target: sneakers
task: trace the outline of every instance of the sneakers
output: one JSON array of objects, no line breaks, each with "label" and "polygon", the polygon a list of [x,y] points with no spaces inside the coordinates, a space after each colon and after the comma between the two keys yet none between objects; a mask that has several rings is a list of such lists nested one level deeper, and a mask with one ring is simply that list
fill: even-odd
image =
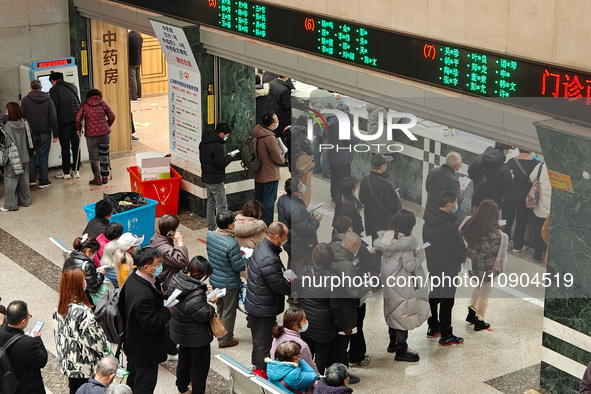
[{"label": "sneakers", "polygon": [[418,362],[420,358],[418,354],[414,353],[411,352],[405,349],[400,349],[400,350],[396,352],[395,360],[397,361],[414,362]]},{"label": "sneakers", "polygon": [[43,189],[49,187],[51,184],[51,180],[50,182],[49,180],[45,182],[41,181],[39,183],[39,189]]},{"label": "sneakers", "polygon": [[138,141],[139,139],[139,138],[132,135],[131,138],[132,141]]},{"label": "sneakers", "polygon": [[440,335],[440,330],[439,328],[435,329],[430,327],[428,328],[427,337],[432,338],[436,337]]},{"label": "sneakers", "polygon": [[490,324],[480,320],[477,317],[476,319],[474,329],[475,331],[479,331],[487,329],[490,327]]},{"label": "sneakers", "polygon": [[239,344],[238,340],[234,339],[234,340],[226,344],[220,344],[219,343],[218,348],[222,349],[223,348],[233,347],[238,345]]},{"label": "sneakers", "polygon": [[477,319],[476,314],[476,313],[473,309],[469,308],[468,309],[468,314],[465,321],[471,324],[475,324]]},{"label": "sneakers", "polygon": [[360,378],[356,376],[349,374],[348,383],[349,384],[356,384],[360,382]]},{"label": "sneakers", "polygon": [[3,207],[0,207],[0,212],[9,212],[10,210]]},{"label": "sneakers", "polygon": [[458,345],[462,343],[463,343],[464,339],[460,337],[455,336],[451,336],[451,337],[446,339],[442,338],[438,341],[439,345],[443,346]]},{"label": "sneakers", "polygon": [[349,365],[353,367],[362,367],[369,366],[371,363],[371,359],[369,356],[365,356],[363,360],[359,362],[350,362]]},{"label": "sneakers", "polygon": [[98,179],[94,179],[90,181],[89,182],[90,185],[102,185],[102,179],[100,178],[96,178]]},{"label": "sneakers", "polygon": [[102,177],[102,184],[107,184],[109,179],[108,177]]},{"label": "sneakers", "polygon": [[518,249],[513,248],[512,251],[515,253],[521,253],[519,252],[525,251],[526,247],[524,245],[522,248]]},{"label": "sneakers", "polygon": [[63,170],[59,170],[55,175],[56,178],[61,179],[71,179],[71,175],[69,174],[64,174]]},{"label": "sneakers", "polygon": [[70,172],[70,176],[75,179],[79,179],[80,178],[80,174],[79,171],[75,171],[71,170]]},{"label": "sneakers", "polygon": [[36,186],[36,182],[30,182],[29,184],[31,187]]}]

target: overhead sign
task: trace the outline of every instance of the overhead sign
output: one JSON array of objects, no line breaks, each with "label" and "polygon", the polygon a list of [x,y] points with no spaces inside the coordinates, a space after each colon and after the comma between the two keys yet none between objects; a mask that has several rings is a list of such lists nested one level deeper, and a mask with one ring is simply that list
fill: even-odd
[{"label": "overhead sign", "polygon": [[574,194],[574,189],[571,178],[570,176],[553,171],[548,170],[549,179],[552,187],[561,190],[569,192]]},{"label": "overhead sign", "polygon": [[151,20],[151,24],[158,39],[168,64],[169,125],[169,150],[172,155],[182,158],[195,164],[200,165],[198,149],[202,134],[201,103],[201,75],[187,39],[183,30],[179,27]]}]

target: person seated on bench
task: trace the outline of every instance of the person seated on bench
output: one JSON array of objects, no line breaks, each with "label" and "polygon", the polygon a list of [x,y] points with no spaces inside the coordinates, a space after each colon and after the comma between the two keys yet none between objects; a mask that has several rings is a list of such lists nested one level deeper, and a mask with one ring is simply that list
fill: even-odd
[{"label": "person seated on bench", "polygon": [[347,387],[349,382],[349,372],[347,367],[341,363],[334,363],[326,369],[326,376],[320,379],[317,384],[313,393],[316,394],[350,394],[354,391],[351,388]]},{"label": "person seated on bench", "polygon": [[275,351],[275,359],[266,358],[267,365],[267,371],[268,380],[275,385],[296,394],[307,393],[311,393],[318,376],[316,372],[301,356],[301,347],[296,341],[288,341],[280,344]]}]

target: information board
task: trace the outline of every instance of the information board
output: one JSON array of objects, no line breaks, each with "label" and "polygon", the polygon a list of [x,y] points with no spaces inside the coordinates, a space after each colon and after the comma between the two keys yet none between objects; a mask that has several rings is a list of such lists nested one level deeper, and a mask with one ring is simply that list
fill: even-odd
[{"label": "information board", "polygon": [[528,108],[580,123],[591,124],[591,73],[583,71],[564,68],[551,64],[538,63],[501,54],[403,34],[300,11],[252,1],[218,0],[115,0],[191,22],[230,31],[292,48],[435,85],[448,89],[501,101],[506,104]]},{"label": "information board", "polygon": [[202,132],[201,103],[201,75],[187,39],[182,28],[150,20],[168,64],[169,125],[169,150],[172,155],[179,157],[200,166],[199,153],[199,144],[201,140]]}]

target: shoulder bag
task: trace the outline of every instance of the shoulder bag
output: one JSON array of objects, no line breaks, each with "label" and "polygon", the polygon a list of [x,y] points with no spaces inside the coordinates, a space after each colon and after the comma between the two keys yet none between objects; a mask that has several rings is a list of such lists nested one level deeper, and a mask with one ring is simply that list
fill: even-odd
[{"label": "shoulder bag", "polygon": [[214,313],[214,315],[210,321],[210,324],[213,336],[217,338],[223,337],[227,334],[227,330],[222,321],[221,322],[221,318],[218,313]]},{"label": "shoulder bag", "polygon": [[539,167],[538,173],[536,179],[531,188],[526,198],[526,207],[532,209],[536,207],[539,203],[540,193],[540,177],[542,170],[544,166],[544,162],[542,162]]}]

